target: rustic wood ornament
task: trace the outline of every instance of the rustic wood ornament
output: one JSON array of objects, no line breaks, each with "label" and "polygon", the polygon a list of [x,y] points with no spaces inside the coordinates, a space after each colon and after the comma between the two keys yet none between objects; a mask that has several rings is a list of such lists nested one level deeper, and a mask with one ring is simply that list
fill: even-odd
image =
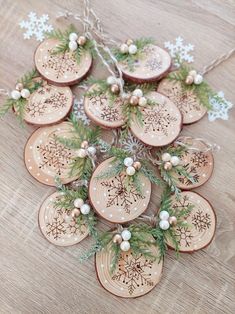
[{"label": "rustic wood ornament", "polygon": [[[98,280],[104,289],[117,296],[125,298],[134,298],[142,296],[151,291],[159,282],[161,278],[163,265],[163,261],[157,262],[159,260],[153,261],[141,255],[134,256],[130,250],[126,252],[122,252],[115,271],[112,273],[110,269],[113,257],[113,251],[108,248],[96,253],[95,263]],[[153,246],[150,249],[153,256],[158,256],[158,251],[157,247]]]},{"label": "rustic wood ornament", "polygon": [[66,86],[75,84],[80,81],[84,78],[90,69],[92,64],[92,59],[91,55],[88,51],[84,51],[84,53],[81,57],[79,64],[78,63],[72,52],[69,52],[53,54],[53,50],[56,46],[60,44],[59,40],[55,39],[46,39],[40,44],[36,50],[34,58],[36,67],[39,73],[46,79],[56,85]]},{"label": "rustic wood ornament", "polygon": [[132,81],[136,83],[141,83],[157,81],[170,69],[171,65],[171,58],[168,52],[159,47],[155,45],[150,44],[143,48],[143,56],[140,58],[136,58],[133,71],[129,68],[127,63],[124,61],[118,64],[122,72],[125,79]]},{"label": "rustic wood ornament", "polygon": [[104,179],[96,178],[106,170],[114,166],[111,162],[114,158],[109,158],[101,163],[95,170],[91,178],[89,186],[89,198],[92,206],[99,215],[110,222],[119,223],[124,223],[134,219],[144,212],[147,208],[150,200],[151,190],[151,182],[144,175],[140,174],[140,182],[142,189],[141,194],[137,191],[134,185],[130,183],[130,187],[125,187],[126,174],[124,173],[119,174],[110,178]]},{"label": "rustic wood ornament", "polygon": [[[103,95],[95,96],[86,96],[84,100],[84,108],[87,115],[94,123],[99,125],[104,128],[117,128],[122,126],[125,122],[123,118],[122,111],[122,107],[121,107],[123,103],[120,97],[112,103],[110,103],[107,93]],[[95,89],[95,85],[94,85],[89,89],[88,93],[94,89]]]},{"label": "rustic wood ornament", "polygon": [[182,116],[179,110],[170,99],[163,95],[156,92],[152,92],[145,96],[158,104],[154,105],[150,105],[146,107],[141,107],[140,109],[142,113],[142,123],[139,122],[137,118],[133,113],[130,126],[131,130],[136,137],[144,143],[148,145],[157,147],[164,146],[169,144],[176,139],[180,132],[182,127]]},{"label": "rustic wood ornament", "polygon": [[73,95],[71,89],[68,87],[61,87],[52,85],[44,81],[42,87],[33,92],[27,100],[27,103],[25,107],[24,119],[27,123],[37,125],[48,125],[56,123],[62,120],[67,116],[71,109],[73,102]]},{"label": "rustic wood ornament", "polygon": [[[185,219],[188,225],[184,226],[178,226],[174,227],[174,229],[177,239],[179,242],[179,252],[188,252],[190,253],[204,248],[209,245],[213,238],[215,233],[216,223],[216,216],[214,211],[212,207],[208,201],[200,195],[194,192],[189,191],[180,193],[179,199],[176,198],[176,196],[172,196],[172,208],[175,210],[182,210],[190,204],[194,206],[192,210],[189,215]],[[168,245],[174,248],[174,245],[168,241]]]},{"label": "rustic wood ornament", "polygon": [[70,165],[72,160],[75,156],[75,152],[71,149],[67,148],[59,142],[57,137],[63,137],[65,138],[71,136],[72,126],[69,122],[64,122],[59,124],[47,127],[38,128],[31,136],[26,143],[24,156],[25,158],[25,163],[28,170],[31,175],[40,182],[47,185],[55,186],[55,176],[59,176],[59,177],[63,184],[65,184],[75,180],[78,177],[69,177]]},{"label": "rustic wood ornament", "polygon": [[182,137],[181,136],[179,140],[190,146],[199,150],[189,149],[185,151],[180,159],[180,163],[185,169],[192,178],[193,178],[194,182],[192,182],[184,176],[180,176],[174,172],[173,176],[176,181],[176,186],[181,189],[185,190],[189,190],[200,186],[207,182],[211,176],[213,171],[214,166],[214,162],[213,155],[211,151],[204,151],[207,149],[207,145],[202,141]]},{"label": "rustic wood ornament", "polygon": [[168,79],[165,79],[160,82],[157,90],[161,93],[168,97],[178,108],[182,114],[183,116],[183,124],[190,124],[196,122],[202,118],[206,113],[207,109],[201,105],[199,100],[197,98],[192,91],[189,90],[185,91],[182,89],[181,84],[180,82],[169,81]]},{"label": "rustic wood ornament", "polygon": [[71,214],[65,210],[56,208],[55,207],[54,203],[59,196],[61,192],[56,192],[51,195],[45,199],[40,208],[38,217],[39,219],[39,226],[42,233],[48,241],[55,245],[62,246],[68,246],[76,244],[83,240],[86,236],[87,237],[89,232],[87,227],[84,225],[80,227],[76,222],[76,218],[71,218],[73,217],[67,215]]}]

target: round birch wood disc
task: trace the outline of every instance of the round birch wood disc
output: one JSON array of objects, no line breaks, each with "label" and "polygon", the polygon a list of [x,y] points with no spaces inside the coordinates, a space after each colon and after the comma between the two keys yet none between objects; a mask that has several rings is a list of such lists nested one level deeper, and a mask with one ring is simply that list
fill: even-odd
[{"label": "round birch wood disc", "polygon": [[192,182],[184,176],[180,176],[176,173],[173,173],[174,179],[175,177],[177,187],[184,190],[189,190],[200,186],[207,182],[211,176],[213,171],[214,165],[214,161],[213,156],[211,151],[205,152],[207,146],[203,141],[199,141],[194,139],[189,139],[182,137],[179,139],[192,147],[198,149],[198,150],[187,149],[181,158],[181,164],[190,175],[193,178],[194,182]]},{"label": "round birch wood disc", "polygon": [[38,220],[40,229],[42,233],[48,241],[55,245],[62,246],[68,246],[76,244],[83,240],[86,236],[87,237],[89,232],[87,227],[84,225],[80,227],[77,225],[76,220],[67,215],[66,210],[55,208],[54,202],[59,198],[60,194],[59,192],[55,192],[44,200],[39,210]]},{"label": "round birch wood disc", "polygon": [[34,57],[35,65],[39,73],[47,80],[55,84],[64,86],[76,84],[84,78],[90,69],[92,64],[92,58],[90,52],[86,51],[81,57],[80,63],[78,63],[73,53],[69,52],[54,54],[53,53],[54,48],[61,43],[56,39],[45,39],[37,48]]},{"label": "round birch wood disc", "polygon": [[69,122],[64,122],[59,124],[47,127],[43,127],[39,128],[31,135],[26,144],[24,153],[25,163],[27,169],[32,176],[40,182],[47,185],[55,186],[55,181],[54,183],[55,176],[60,176],[59,177],[64,184],[68,183],[76,179],[78,177],[69,177],[70,165],[72,161],[73,157],[75,157],[74,151],[65,147],[63,144],[59,143],[57,137],[67,137],[71,136],[72,126]]},{"label": "round birch wood disc", "polygon": [[[132,253],[130,249],[128,252],[122,252],[121,256],[119,260],[116,268],[113,273],[110,270],[110,266],[112,262],[113,254],[112,250],[108,248],[97,253],[95,259],[95,263],[98,280],[104,289],[117,296],[125,298],[134,298],[142,296],[146,294],[152,290],[159,282],[161,278],[163,265],[163,261],[159,262],[148,259],[141,255],[135,256]],[[153,255],[158,256],[158,249],[152,245],[151,251]]]},{"label": "round birch wood disc", "polygon": [[[101,127],[108,128],[117,128],[121,126],[125,123],[122,113],[122,107],[123,102],[121,98],[117,98],[113,103],[110,103],[108,94],[103,94],[105,95],[93,96],[86,96],[84,100],[84,108],[87,115],[94,123],[100,125]],[[95,90],[95,85],[92,85],[88,92],[93,90],[94,88]]]},{"label": "round birch wood disc", "polygon": [[95,170],[91,178],[89,186],[89,198],[92,206],[99,215],[110,222],[119,223],[124,223],[134,219],[144,212],[147,208],[150,200],[151,190],[151,183],[148,178],[141,174],[140,177],[140,183],[142,188],[141,195],[136,189],[134,185],[131,185],[129,189],[126,188],[125,183],[126,174],[122,173],[107,179],[98,179],[97,177],[109,168],[113,167],[111,162],[114,158],[109,158],[101,163]]},{"label": "round birch wood disc", "polygon": [[180,82],[173,82],[166,79],[165,79],[160,82],[157,91],[167,96],[178,108],[182,114],[183,118],[183,124],[190,124],[196,122],[202,118],[206,113],[207,109],[201,105],[199,101],[192,91],[184,91],[181,86]]},{"label": "round birch wood disc", "polygon": [[[186,252],[190,253],[204,248],[209,245],[213,238],[215,233],[216,225],[216,216],[214,211],[211,205],[205,198],[198,194],[194,192],[189,191],[185,191],[180,194],[180,198],[177,200],[175,196],[172,197],[172,208],[175,210],[182,210],[190,204],[194,206],[190,213],[185,219],[187,222],[187,226],[178,226],[174,227],[176,237],[179,242],[179,248],[180,252]],[[168,241],[168,245],[174,249],[174,245]]]},{"label": "round birch wood disc", "polygon": [[140,108],[142,115],[142,123],[139,122],[136,116],[133,116],[130,126],[131,130],[136,137],[144,143],[148,145],[158,147],[167,145],[174,141],[178,136],[181,130],[182,126],[182,115],[178,109],[171,100],[165,96],[156,92],[152,92],[145,96],[156,102],[156,105],[150,106]]},{"label": "round birch wood disc", "polygon": [[170,69],[171,65],[171,58],[168,52],[159,47],[155,45],[150,44],[145,47],[143,52],[143,56],[141,56],[138,60],[137,56],[132,69],[130,69],[125,61],[118,63],[125,79],[138,83],[152,82],[160,79]]}]

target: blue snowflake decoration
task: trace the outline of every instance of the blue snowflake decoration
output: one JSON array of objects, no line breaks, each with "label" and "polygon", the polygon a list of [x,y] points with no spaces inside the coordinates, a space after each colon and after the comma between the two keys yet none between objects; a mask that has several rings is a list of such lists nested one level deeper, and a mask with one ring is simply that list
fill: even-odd
[{"label": "blue snowflake decoration", "polygon": [[213,121],[217,119],[219,119],[228,120],[229,116],[228,115],[228,110],[232,108],[233,106],[233,104],[225,99],[224,94],[222,91],[220,91],[214,97],[210,98],[210,104],[212,105],[212,109],[209,111],[208,112],[208,117],[209,121]]}]

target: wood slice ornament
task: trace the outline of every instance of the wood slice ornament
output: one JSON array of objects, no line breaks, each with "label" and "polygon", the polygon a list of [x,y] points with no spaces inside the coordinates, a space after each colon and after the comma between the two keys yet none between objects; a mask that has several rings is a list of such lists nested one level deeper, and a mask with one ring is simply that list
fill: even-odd
[{"label": "wood slice ornament", "polygon": [[[110,270],[113,257],[113,251],[108,248],[96,253],[95,260],[95,264],[97,276],[100,283],[104,289],[117,296],[125,298],[134,298],[142,296],[151,291],[159,282],[161,278],[163,265],[163,261],[158,262],[158,260],[152,261],[141,255],[134,256],[130,249],[128,252],[122,252],[115,270],[112,274]],[[157,247],[153,246],[150,248],[151,254],[157,257],[159,253]]]},{"label": "wood slice ornament", "polygon": [[[178,199],[174,196],[172,196],[172,208],[175,210],[182,210],[190,204],[194,206],[192,210],[189,215],[185,219],[186,223],[187,221],[187,226],[178,226],[174,227],[176,237],[179,242],[179,252],[186,252],[190,253],[204,248],[209,245],[213,238],[215,233],[216,223],[216,216],[214,211],[212,207],[208,201],[200,195],[194,192],[189,191],[185,191],[180,194],[180,198]],[[175,247],[168,239],[168,245],[173,248]]]},{"label": "wood slice ornament", "polygon": [[[96,124],[104,128],[117,128],[122,126],[125,122],[122,113],[122,107],[123,102],[121,98],[117,98],[113,103],[110,103],[108,93],[103,95],[95,96],[86,96],[84,100],[84,108],[85,112],[90,119]],[[97,87],[94,85],[92,85],[88,92],[93,90]]]},{"label": "wood slice ornament", "polygon": [[76,218],[69,217],[66,210],[55,208],[54,202],[60,197],[60,192],[55,192],[44,200],[39,210],[38,220],[40,229],[42,233],[48,241],[55,245],[60,246],[68,246],[73,245],[78,243],[88,236],[89,231],[86,225],[80,227],[76,222]]},{"label": "wood slice ornament", "polygon": [[72,126],[69,122],[64,122],[59,124],[47,127],[38,128],[30,137],[26,143],[24,156],[25,160],[25,164],[27,169],[32,176],[40,182],[47,185],[55,186],[55,176],[59,176],[59,177],[63,184],[65,184],[75,180],[78,177],[69,177],[70,165],[72,161],[75,156],[75,151],[72,150],[66,147],[58,141],[58,137],[62,137],[66,138],[71,136]]},{"label": "wood slice ornament", "polygon": [[72,107],[73,103],[73,95],[71,89],[68,87],[62,87],[56,86],[49,84],[45,81],[43,81],[42,87],[39,88],[31,94],[27,101],[24,114],[24,119],[27,123],[35,125],[48,125],[56,123],[64,119],[69,113]]},{"label": "wood slice ornament", "polygon": [[123,173],[117,175],[107,179],[100,179],[96,177],[100,176],[106,169],[113,167],[112,163],[113,158],[109,158],[101,163],[95,170],[91,178],[89,186],[89,198],[93,208],[100,216],[109,221],[115,223],[124,223],[134,219],[144,212],[147,208],[150,200],[151,190],[151,182],[144,175],[140,174],[140,183],[142,187],[141,195],[132,183],[129,188],[125,186],[125,180],[127,175]]},{"label": "wood slice ornament", "polygon": [[140,83],[151,82],[158,80],[167,73],[171,66],[171,58],[168,52],[161,48],[155,45],[149,44],[144,47],[141,57],[136,57],[136,59],[132,69],[130,69],[127,62],[123,61],[118,64],[123,74],[123,77],[127,80],[132,81],[136,83]]},{"label": "wood slice ornament", "polygon": [[54,84],[63,86],[72,85],[77,83],[83,79],[89,71],[91,67],[92,63],[92,59],[91,55],[89,51],[85,51],[82,55],[79,64],[74,55],[74,53],[69,51],[64,53],[53,53],[53,49],[60,44],[60,41],[56,39],[46,39],[40,44],[36,50],[34,57],[35,65],[38,71],[45,79]]},{"label": "wood slice ornament", "polygon": [[190,124],[196,122],[202,118],[206,113],[207,109],[200,104],[200,102],[196,96],[193,92],[189,90],[185,91],[182,89],[181,84],[180,82],[176,82],[170,81],[167,79],[163,79],[159,84],[157,91],[163,94],[169,98],[178,108],[182,114],[183,118],[183,124]]},{"label": "wood slice ornament", "polygon": [[178,136],[181,130],[182,126],[182,116],[179,110],[170,99],[160,93],[154,92],[148,93],[146,97],[156,102],[156,105],[150,105],[146,107],[141,107],[140,109],[143,117],[142,119],[142,123],[139,122],[137,118],[134,114],[131,120],[130,128],[133,134],[140,140],[144,143],[148,145],[158,147],[167,145],[174,141]]},{"label": "wood slice ornament", "polygon": [[[213,171],[214,165],[213,153],[209,150],[207,150],[207,145],[203,141],[185,137],[180,137],[180,141],[184,143],[189,146],[189,149],[186,150],[180,158],[180,163],[185,169],[192,178],[193,178],[194,182],[192,182],[184,176],[180,176],[174,172],[173,176],[176,182],[177,187],[183,190],[189,190],[200,186],[207,182],[211,176]],[[191,146],[196,149],[190,149]]]}]

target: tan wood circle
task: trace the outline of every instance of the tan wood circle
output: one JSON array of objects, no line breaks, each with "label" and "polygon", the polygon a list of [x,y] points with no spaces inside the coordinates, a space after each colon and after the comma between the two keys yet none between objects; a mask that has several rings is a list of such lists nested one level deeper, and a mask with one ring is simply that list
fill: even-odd
[{"label": "tan wood circle", "polygon": [[55,186],[55,176],[59,176],[61,180],[64,184],[68,183],[76,179],[78,177],[69,177],[70,165],[75,154],[73,150],[66,148],[63,144],[59,143],[57,137],[67,137],[71,136],[72,126],[69,122],[64,122],[59,124],[47,127],[43,127],[39,128],[31,135],[26,144],[25,149],[24,155],[26,168],[32,176],[40,182],[47,185]]},{"label": "tan wood circle", "polygon": [[[131,249],[127,252],[122,252],[116,268],[113,273],[109,270],[112,263],[113,253],[109,246],[107,249],[104,249],[96,254],[95,261],[96,271],[98,279],[104,289],[117,296],[125,298],[134,298],[142,296],[151,291],[159,282],[161,278],[163,266],[163,261],[159,262],[148,259],[141,255],[134,256],[131,251]],[[153,246],[149,249],[154,256],[158,256],[158,251],[157,247]]]},{"label": "tan wood circle", "polygon": [[190,147],[198,149],[199,150],[187,149],[181,158],[181,164],[194,180],[193,183],[184,176],[180,176],[174,172],[174,168],[172,168],[173,177],[175,178],[177,187],[181,189],[186,190],[192,189],[200,186],[207,182],[211,176],[213,171],[214,166],[214,162],[213,155],[211,151],[205,151],[207,148],[206,144],[201,140],[189,139],[182,137],[179,139]]},{"label": "tan wood circle", "polygon": [[184,91],[181,86],[181,82],[174,82],[167,80],[169,79],[165,79],[160,82],[157,91],[167,96],[178,108],[182,114],[183,118],[183,124],[190,124],[196,122],[202,118],[206,113],[207,109],[201,105],[199,101],[192,91]]},{"label": "tan wood circle", "polygon": [[[123,118],[122,111],[122,107],[123,102],[121,98],[117,98],[117,100],[111,104],[109,103],[108,94],[104,94],[104,95],[95,96],[91,97],[89,96],[85,97],[84,102],[84,108],[85,112],[90,119],[96,124],[100,125],[101,127],[108,128],[117,128],[123,125],[125,122]],[[97,86],[93,85],[88,91],[92,91]]]},{"label": "tan wood circle", "polygon": [[89,186],[89,198],[92,206],[99,215],[110,222],[119,223],[124,223],[134,219],[144,212],[147,208],[150,200],[151,190],[151,182],[144,175],[140,174],[140,183],[142,187],[141,195],[133,185],[128,189],[123,185],[127,174],[123,173],[107,179],[98,179],[97,177],[109,168],[114,167],[111,162],[114,158],[109,158],[101,163],[95,170],[91,178]]},{"label": "tan wood circle", "polygon": [[174,141],[178,136],[181,130],[182,126],[182,115],[178,109],[170,99],[163,95],[156,92],[152,92],[145,96],[156,102],[156,105],[144,107],[140,108],[143,117],[141,125],[136,116],[135,117],[133,113],[133,118],[130,126],[131,130],[136,137],[143,142],[148,145],[158,147],[167,145]]},{"label": "tan wood circle", "polygon": [[65,209],[61,209],[55,208],[54,203],[60,196],[60,192],[55,192],[45,199],[40,208],[38,216],[39,226],[42,233],[48,241],[55,245],[62,246],[70,246],[78,243],[88,236],[89,231],[86,225],[81,226],[81,228],[76,224],[76,220],[69,216]]},{"label": "tan wood circle", "polygon": [[60,121],[66,117],[70,111],[73,103],[73,95],[71,89],[68,87],[61,87],[48,84],[45,80],[43,86],[38,89],[32,93],[27,101],[26,108],[25,106],[24,120],[28,123],[36,125],[48,125],[56,123]]},{"label": "tan wood circle", "polygon": [[[179,242],[179,248],[180,252],[188,252],[190,253],[204,248],[209,245],[213,238],[215,233],[216,225],[216,216],[214,211],[211,205],[205,198],[198,194],[194,192],[189,191],[185,191],[180,194],[180,198],[177,200],[175,196],[172,197],[172,208],[177,211],[182,210],[190,204],[195,205],[190,213],[185,219],[187,222],[187,226],[178,226],[174,227],[176,237]],[[168,245],[174,249],[174,245],[170,242],[168,240]]]},{"label": "tan wood circle", "polygon": [[168,52],[161,48],[155,45],[150,44],[145,47],[143,53],[143,57],[142,55],[140,59],[136,58],[136,61],[134,65],[134,70],[132,71],[129,69],[127,64],[125,61],[119,63],[122,72],[125,79],[138,83],[150,82],[158,80],[170,69],[171,65],[171,58]]},{"label": "tan wood circle", "polygon": [[87,74],[91,67],[92,63],[92,58],[90,52],[86,51],[81,57],[79,64],[78,64],[73,52],[68,52],[56,54],[53,54],[53,50],[56,46],[61,43],[56,39],[45,39],[37,48],[34,57],[35,65],[39,73],[46,79],[50,82],[55,84],[64,86],[76,84],[78,82]]}]

